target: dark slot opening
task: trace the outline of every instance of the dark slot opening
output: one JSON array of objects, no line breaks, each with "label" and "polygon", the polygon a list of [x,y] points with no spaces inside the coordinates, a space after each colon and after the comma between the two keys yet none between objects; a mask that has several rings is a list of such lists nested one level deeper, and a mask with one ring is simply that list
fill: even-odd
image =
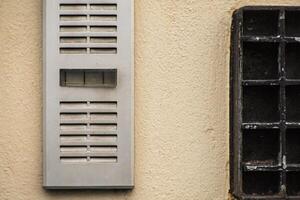
[{"label": "dark slot opening", "polygon": [[300,36],[300,20],[299,22],[300,16],[300,11],[286,11],[285,17],[286,19],[286,35],[289,36]]},{"label": "dark slot opening", "polygon": [[287,172],[286,178],[287,186],[287,194],[291,196],[295,195],[299,196],[300,194],[300,173],[299,171],[295,171],[293,172]]},{"label": "dark slot opening", "polygon": [[107,158],[108,159],[117,159],[117,157],[115,156],[92,156],[89,158],[94,158],[103,159]]},{"label": "dark slot opening", "polygon": [[286,74],[288,79],[295,79],[300,78],[300,45],[297,43],[288,43],[286,46]]},{"label": "dark slot opening", "polygon": [[243,122],[278,122],[279,120],[278,100],[279,98],[279,88],[275,86],[245,86],[247,87],[243,87],[243,109],[242,113],[243,117]]},{"label": "dark slot opening", "polygon": [[90,53],[93,54],[116,54],[117,52],[117,48],[112,48],[102,47],[104,48],[96,47],[98,48],[94,47],[96,48],[90,48]]},{"label": "dark slot opening", "polygon": [[243,172],[243,191],[245,194],[252,195],[274,195],[278,193],[279,191],[280,176],[279,172],[275,172],[257,171],[252,171],[248,172]]},{"label": "dark slot opening", "polygon": [[243,79],[246,80],[272,79],[277,79],[278,77],[278,44],[276,43],[270,43],[262,42],[264,43],[245,42],[243,45]]},{"label": "dark slot opening", "polygon": [[73,158],[77,159],[75,158],[80,159],[84,159],[87,157],[85,156],[78,156],[74,155],[76,156],[60,156],[61,159],[75,159]]},{"label": "dark slot opening", "polygon": [[251,164],[258,165],[256,164],[267,165],[273,165],[278,163],[278,159],[280,147],[279,142],[279,130],[274,129],[266,130],[263,129],[259,130],[243,130],[243,161],[248,163]]},{"label": "dark slot opening", "polygon": [[91,25],[90,28],[92,32],[116,32],[117,30],[117,26],[107,25],[98,26],[94,25]]},{"label": "dark slot opening", "polygon": [[73,147],[74,148],[79,147],[77,148],[83,147],[87,147],[87,145],[60,145],[60,148],[68,148],[68,147],[72,148]]},{"label": "dark slot opening", "polygon": [[65,37],[60,37],[60,43],[86,43],[87,41],[87,37],[73,36],[63,36]]},{"label": "dark slot opening", "polygon": [[90,145],[90,147],[106,147],[117,148],[117,145]]},{"label": "dark slot opening", "polygon": [[77,6],[85,6],[88,4],[80,3],[73,3],[71,4],[61,3],[60,6],[72,7]]},{"label": "dark slot opening", "polygon": [[60,53],[63,54],[86,54],[87,52],[87,48],[81,48],[67,47],[63,47],[61,48],[60,49]]},{"label": "dark slot opening", "polygon": [[286,154],[287,163],[291,164],[300,164],[300,129],[287,129],[286,136],[286,148],[287,156]]},{"label": "dark slot opening", "polygon": [[243,34],[246,35],[262,35],[264,36],[269,35],[274,36],[278,34],[278,23],[279,13],[278,11],[262,10],[247,10],[243,12]]},{"label": "dark slot opening", "polygon": [[287,115],[287,121],[292,122],[299,122],[300,120],[300,108],[299,104],[300,100],[300,86],[295,85],[293,86],[287,86],[286,89],[286,97]]}]

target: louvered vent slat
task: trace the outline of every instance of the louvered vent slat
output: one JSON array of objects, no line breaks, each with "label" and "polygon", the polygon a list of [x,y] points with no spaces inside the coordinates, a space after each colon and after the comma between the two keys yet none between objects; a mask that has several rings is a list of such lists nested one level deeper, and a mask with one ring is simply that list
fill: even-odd
[{"label": "louvered vent slat", "polygon": [[117,162],[117,110],[117,102],[92,102],[89,101],[85,102],[60,102],[60,160],[63,162],[79,163],[84,162]]},{"label": "louvered vent slat", "polygon": [[59,50],[60,54],[117,54],[117,4],[114,0],[100,1],[92,1],[94,2],[79,0],[67,1],[60,1],[59,8],[59,28],[60,32],[59,41]]}]

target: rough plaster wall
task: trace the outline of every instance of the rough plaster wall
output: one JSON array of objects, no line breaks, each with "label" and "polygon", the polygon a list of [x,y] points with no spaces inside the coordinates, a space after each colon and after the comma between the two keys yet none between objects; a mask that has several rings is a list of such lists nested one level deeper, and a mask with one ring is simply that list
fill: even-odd
[{"label": "rough plaster wall", "polygon": [[0,145],[0,200],[9,200],[116,200],[223,200],[228,198],[228,96],[229,36],[232,11],[240,6],[254,4],[300,5],[299,0],[282,1],[276,0],[255,1],[221,0],[135,0],[135,109],[136,128],[135,137],[135,189],[131,191],[46,191],[42,189],[42,134],[41,130],[42,114],[42,50],[41,46],[42,36],[42,0],[0,0]]}]

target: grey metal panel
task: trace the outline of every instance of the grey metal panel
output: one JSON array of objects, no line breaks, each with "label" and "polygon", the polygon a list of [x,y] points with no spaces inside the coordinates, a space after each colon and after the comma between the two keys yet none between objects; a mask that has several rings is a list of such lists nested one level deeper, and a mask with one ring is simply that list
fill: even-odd
[{"label": "grey metal panel", "polygon": [[[133,120],[133,96],[134,92],[133,83],[133,0],[124,0],[120,1],[110,0],[44,0],[44,22],[43,27],[44,31],[43,88],[44,95],[43,104],[43,154],[44,158],[43,181],[43,187],[50,189],[98,188],[102,189],[113,188],[132,188],[134,184],[133,163],[133,136],[134,131]],[[116,87],[109,88],[85,87],[60,87],[60,69],[117,69],[117,82]],[[117,120],[106,119],[66,120],[60,117],[61,113],[71,114],[83,112],[89,116],[93,113],[117,113]],[[89,37],[112,37],[117,37],[117,43],[92,43]],[[89,4],[117,4],[116,10],[92,10]],[[60,21],[60,15],[86,15],[85,21]],[[92,15],[111,15],[117,15],[116,21],[92,21]],[[60,4],[85,4],[78,10],[60,10]],[[97,102],[101,105],[107,102],[116,103],[116,108],[102,108],[90,106],[93,102]],[[77,108],[62,108],[60,103],[72,103],[80,102],[87,105]],[[73,43],[60,43],[60,37],[75,37]],[[76,48],[67,50],[68,54],[64,54],[59,48]],[[105,124],[116,126],[116,130],[110,130]],[[70,127],[70,130],[60,130],[65,124]],[[79,39],[77,37],[83,37],[84,43],[78,43]],[[79,125],[72,131],[72,124]],[[98,129],[92,129],[95,125],[99,125]],[[93,28],[103,31],[93,31]],[[117,48],[114,50],[105,48]],[[85,32],[80,32],[81,28]],[[101,137],[94,136],[101,135]]]}]

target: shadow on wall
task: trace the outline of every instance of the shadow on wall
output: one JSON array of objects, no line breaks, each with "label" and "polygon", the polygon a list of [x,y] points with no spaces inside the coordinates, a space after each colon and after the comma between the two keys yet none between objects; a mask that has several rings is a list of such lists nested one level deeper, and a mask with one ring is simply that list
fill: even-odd
[{"label": "shadow on wall", "polygon": [[71,198],[76,197],[87,197],[87,195],[93,195],[97,196],[101,195],[102,198],[106,198],[112,197],[112,194],[115,197],[126,197],[130,196],[131,193],[132,195],[132,190],[102,190],[96,189],[98,190],[88,189],[82,189],[70,190],[66,189],[52,190],[48,190],[44,189],[44,193],[45,192],[47,196],[56,197],[60,197],[67,196]]}]

